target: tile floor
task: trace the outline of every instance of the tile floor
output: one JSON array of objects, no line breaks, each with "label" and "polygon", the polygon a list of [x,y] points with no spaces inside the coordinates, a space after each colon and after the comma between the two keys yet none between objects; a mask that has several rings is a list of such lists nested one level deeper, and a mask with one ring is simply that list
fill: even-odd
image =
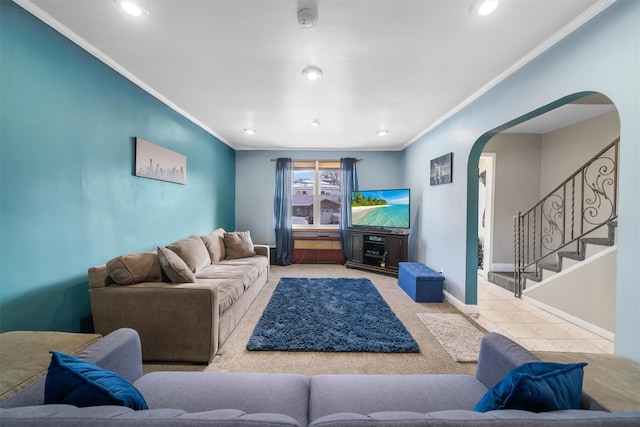
[{"label": "tile floor", "polygon": [[514,297],[512,293],[480,277],[478,277],[478,298],[479,314],[472,319],[489,332],[498,332],[509,337],[532,351],[547,351],[613,354],[614,343],[587,330],[566,321],[518,298]]}]

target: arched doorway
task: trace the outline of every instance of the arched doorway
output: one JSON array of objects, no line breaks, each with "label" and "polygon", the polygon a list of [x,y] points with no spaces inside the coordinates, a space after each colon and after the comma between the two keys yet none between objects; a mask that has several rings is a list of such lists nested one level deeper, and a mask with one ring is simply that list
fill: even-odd
[{"label": "arched doorway", "polygon": [[[591,92],[583,92],[568,96],[509,122],[484,134],[473,147],[468,166],[468,192],[470,208],[476,207],[476,212],[469,212],[468,220],[476,219],[480,228],[480,206],[483,201],[477,197],[483,192],[478,190],[478,166],[482,155],[494,154],[499,172],[495,176],[498,188],[494,197],[495,230],[490,240],[494,246],[489,248],[478,247],[478,256],[489,251],[495,255],[491,265],[487,269],[502,275],[513,282],[513,259],[514,251],[513,228],[513,215],[519,210],[525,210],[560,181],[571,172],[571,168],[596,154],[600,146],[606,145],[620,133],[619,118],[611,101],[602,94]],[[614,271],[613,278],[607,277],[610,289],[595,289],[601,293],[590,302],[583,296],[576,298],[575,286],[572,294],[561,296],[560,285],[546,286],[554,280],[545,275],[538,290],[531,281],[531,292],[522,298],[553,314],[612,341],[614,337],[615,301],[615,254],[612,263]],[[568,144],[566,151],[571,153],[571,158],[561,158],[567,155],[560,146],[557,135],[575,135],[583,125],[596,120],[580,114],[591,114],[598,117],[598,112],[614,111],[615,122],[611,132],[615,132],[615,136],[593,142],[588,141],[592,135],[583,135],[578,143]],[[538,152],[532,149],[517,150],[513,148],[518,144],[528,147],[537,147]],[[569,217],[569,195],[567,195],[567,206],[560,204],[560,211],[565,208]],[[470,254],[474,249],[468,234],[467,249]],[[563,287],[568,288],[571,279],[567,276]],[[478,291],[476,275],[473,285]],[[479,295],[479,307],[482,315],[481,299]],[[607,103],[611,108],[601,108]],[[543,228],[539,219],[538,228]],[[479,259],[471,256],[474,262]],[[570,273],[563,270],[562,275]],[[468,280],[470,275],[468,262]],[[526,332],[518,332],[525,336]],[[577,300],[584,306],[579,306]]]}]

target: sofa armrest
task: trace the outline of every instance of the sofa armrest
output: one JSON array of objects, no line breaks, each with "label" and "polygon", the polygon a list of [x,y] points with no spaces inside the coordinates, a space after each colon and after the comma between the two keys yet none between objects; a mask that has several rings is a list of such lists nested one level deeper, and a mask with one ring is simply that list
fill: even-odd
[{"label": "sofa armrest", "polygon": [[505,377],[510,371],[524,363],[541,360],[538,357],[510,339],[498,333],[493,332],[485,335],[482,340],[478,360],[476,374],[476,378],[484,384],[487,388],[491,388]]},{"label": "sofa armrest", "polygon": [[266,256],[270,262],[270,249],[268,245],[254,245],[254,250],[258,256],[259,255]]},{"label": "sofa armrest", "polygon": [[[142,376],[143,372],[141,354],[140,342],[137,332],[131,329],[119,329],[103,337],[75,356],[79,358],[117,373],[130,382],[133,382]],[[44,401],[44,390],[46,377],[43,377],[1,404],[2,408],[9,408],[36,405],[42,405]]]},{"label": "sofa armrest", "polygon": [[110,277],[106,268],[106,264],[98,266],[88,268],[88,274],[89,288],[103,288],[114,284],[113,280]]},{"label": "sofa armrest", "polygon": [[132,328],[139,334],[141,343],[143,360],[209,363],[217,351],[219,332],[219,298],[218,289],[215,284],[198,283],[172,284],[159,282],[146,282],[124,286],[110,286],[102,288],[91,288],[89,292],[95,330],[104,335],[120,328]]},{"label": "sofa armrest", "polygon": [[128,328],[121,328],[108,334],[79,353],[78,357],[89,362],[116,373],[124,378],[129,382],[133,382],[140,378],[143,374],[142,355],[140,339],[138,334],[135,330]]},{"label": "sofa armrest", "polygon": [[[525,363],[531,362],[540,361],[538,357],[520,345],[500,334],[493,332],[484,336],[481,345],[476,373],[476,378],[484,384],[487,388],[491,388],[505,377],[512,370]],[[580,402],[580,409],[603,411],[609,411],[606,407],[583,391]]]}]

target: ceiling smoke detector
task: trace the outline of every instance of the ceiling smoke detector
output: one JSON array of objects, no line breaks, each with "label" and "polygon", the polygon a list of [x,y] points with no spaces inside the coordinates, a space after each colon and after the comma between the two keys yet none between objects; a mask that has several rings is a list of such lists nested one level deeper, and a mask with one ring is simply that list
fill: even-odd
[{"label": "ceiling smoke detector", "polygon": [[317,11],[313,9],[309,8],[303,8],[298,11],[298,21],[300,26],[307,28],[314,26],[317,21]]}]

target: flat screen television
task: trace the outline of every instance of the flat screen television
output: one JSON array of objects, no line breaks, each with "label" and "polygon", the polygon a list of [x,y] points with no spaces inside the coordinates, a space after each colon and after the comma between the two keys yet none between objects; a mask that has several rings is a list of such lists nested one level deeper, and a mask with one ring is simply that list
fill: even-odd
[{"label": "flat screen television", "polygon": [[404,229],[410,228],[410,189],[386,189],[382,190],[353,191],[351,194],[351,226],[355,227],[385,229],[395,228]]}]

